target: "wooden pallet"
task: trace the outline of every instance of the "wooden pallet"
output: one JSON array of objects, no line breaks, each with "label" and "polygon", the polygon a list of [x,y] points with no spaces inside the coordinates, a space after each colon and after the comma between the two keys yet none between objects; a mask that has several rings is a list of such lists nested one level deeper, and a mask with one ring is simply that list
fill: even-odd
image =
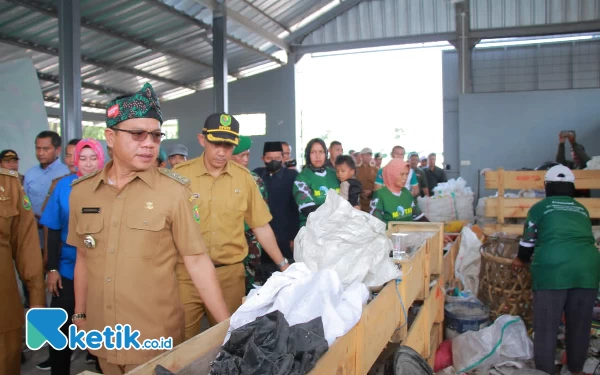
[{"label": "wooden pallet", "polygon": [[[426,241],[412,258],[397,262],[402,271],[402,280],[388,282],[374,299],[364,306],[360,321],[345,335],[337,339],[318,362],[310,375],[328,374],[367,374],[382,352],[391,343],[400,343],[412,347],[432,365],[435,360],[435,351],[443,339],[442,326],[444,315],[444,292],[442,283],[452,277],[448,272],[458,251],[458,244],[455,251],[449,252],[450,256],[442,259],[443,243],[443,223],[395,223],[390,227],[390,231],[431,231],[437,233]],[[178,375],[209,373],[210,363],[214,359],[222,344],[230,322],[225,321],[166,352],[133,370],[128,374],[137,375],[153,375],[155,367],[159,364]],[[407,322],[409,308],[418,300],[424,302],[409,330]]]},{"label": "wooden pallet", "polygon": [[[497,224],[487,225],[484,229],[485,233],[489,235],[495,232],[504,232],[512,234],[522,234],[523,225],[505,224],[505,218],[525,218],[529,210],[533,205],[541,200],[540,198],[505,198],[504,196],[507,190],[515,190],[532,189],[543,190],[546,171],[506,171],[501,168],[496,171],[489,171],[485,173],[485,189],[493,189],[498,191],[498,197],[486,199],[485,210],[485,216],[496,218]],[[576,189],[600,189],[600,170],[574,170],[575,180]],[[577,200],[588,209],[591,218],[596,219],[600,218],[600,198],[578,198]]]}]

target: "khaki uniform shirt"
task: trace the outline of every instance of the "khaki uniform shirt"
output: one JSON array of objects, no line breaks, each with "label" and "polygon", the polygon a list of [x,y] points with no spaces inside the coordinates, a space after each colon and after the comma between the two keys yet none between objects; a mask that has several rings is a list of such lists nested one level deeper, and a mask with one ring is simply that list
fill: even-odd
[{"label": "khaki uniform shirt", "polygon": [[0,311],[0,333],[21,328],[24,324],[24,312],[19,293],[13,264],[15,264],[20,277],[24,281],[29,292],[30,305],[46,306],[46,301],[43,264],[36,221],[29,200],[24,191],[16,172],[0,168],[0,295],[2,299]]},{"label": "khaki uniform shirt", "polygon": [[200,227],[203,237],[207,244],[210,257],[215,265],[229,265],[241,262],[245,259],[248,253],[248,246],[244,231],[244,220],[251,229],[269,224],[272,218],[268,207],[264,200],[254,179],[248,170],[235,162],[229,161],[226,166],[224,171],[218,178],[214,178],[205,167],[203,154],[201,157],[179,164],[175,168],[176,172],[191,180],[191,188],[194,193],[199,195],[198,202],[200,209]]},{"label": "khaki uniform shirt", "polygon": [[[117,324],[130,324],[132,329],[140,331],[139,341],[172,337],[174,346],[182,342],[184,337],[184,319],[183,308],[179,298],[175,268],[178,255],[192,255],[204,253],[206,249],[199,230],[198,200],[193,197],[188,180],[168,170],[154,168],[141,172],[120,191],[110,185],[106,173],[112,167],[112,160],[102,171],[74,180],[70,200],[70,217],[67,243],[78,248],[85,248],[87,272],[86,329],[103,330],[105,326],[113,327]],[[138,364],[146,362],[161,352],[154,350],[108,350],[102,348],[93,353],[115,364]],[[90,246],[90,236],[95,244]]]},{"label": "khaki uniform shirt", "polygon": [[[366,165],[361,165],[356,168],[356,176],[361,184],[363,190],[373,190],[375,185],[375,180],[378,172],[378,168],[374,166]],[[370,205],[371,199],[369,198],[363,199],[361,196],[360,201],[361,210],[365,212],[370,212]]]}]

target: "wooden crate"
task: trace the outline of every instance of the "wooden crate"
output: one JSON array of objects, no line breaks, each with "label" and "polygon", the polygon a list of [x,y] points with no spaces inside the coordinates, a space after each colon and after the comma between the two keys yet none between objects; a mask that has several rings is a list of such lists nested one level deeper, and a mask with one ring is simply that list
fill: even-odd
[{"label": "wooden crate", "polygon": [[[345,335],[337,339],[318,362],[310,374],[314,375],[327,374],[367,374],[386,346],[391,342],[400,342],[413,348],[432,364],[435,359],[435,351],[442,339],[442,325],[444,314],[444,293],[441,287],[442,269],[443,223],[401,223],[393,225],[390,230],[438,232],[416,251],[412,258],[397,262],[402,271],[402,279],[388,282],[381,291],[371,302],[364,306],[360,321]],[[155,367],[159,364],[178,375],[208,373],[210,369],[210,362],[214,360],[222,344],[230,323],[225,321],[196,336],[133,370],[128,374],[137,375],[153,375]],[[409,331],[407,323],[408,310],[416,300],[425,301]],[[430,285],[432,274],[432,254],[434,254],[439,268],[435,281]]]},{"label": "wooden crate", "polygon": [[[498,197],[486,199],[485,210],[485,216],[496,218],[497,224],[487,225],[484,229],[485,233],[489,235],[495,232],[505,232],[511,234],[521,234],[523,230],[523,225],[505,224],[505,218],[525,218],[529,210],[533,205],[541,200],[540,198],[504,198],[505,190],[513,190],[534,189],[543,190],[546,171],[506,171],[500,168],[496,171],[489,171],[485,173],[485,189],[498,189]],[[575,180],[576,189],[600,189],[600,170],[574,170]],[[591,218],[600,218],[600,198],[578,198],[577,200],[588,209]]]},{"label": "wooden crate", "polygon": [[442,262],[444,242],[444,223],[424,222],[388,222],[388,229],[386,233],[389,237],[391,233],[404,232],[435,232],[436,234],[428,240],[430,255],[430,270],[433,275],[440,275],[442,272]]}]

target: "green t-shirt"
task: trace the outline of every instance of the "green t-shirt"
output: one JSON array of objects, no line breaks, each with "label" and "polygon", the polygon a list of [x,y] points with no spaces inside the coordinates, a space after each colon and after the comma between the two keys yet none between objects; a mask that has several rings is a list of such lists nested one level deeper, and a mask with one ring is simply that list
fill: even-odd
[{"label": "green t-shirt", "polygon": [[373,198],[371,202],[371,214],[381,220],[387,225],[391,221],[413,221],[418,220],[423,216],[410,191],[405,188],[402,189],[399,196],[393,193],[385,186],[374,192]]},{"label": "green t-shirt", "polygon": [[595,245],[589,214],[586,208],[574,199],[570,197],[555,196],[546,198],[532,206],[528,213],[521,242],[522,247],[535,247],[531,268],[533,283],[533,289],[554,290],[578,288],[585,288],[598,289],[600,278],[600,254]]},{"label": "green t-shirt", "polygon": [[333,169],[328,168],[322,173],[318,173],[314,172],[308,168],[304,168],[298,175],[294,184],[293,189],[294,198],[300,211],[300,228],[306,224],[307,217],[301,211],[303,208],[316,205],[317,207],[325,203],[327,193],[330,189],[334,189],[339,193],[340,184]]}]

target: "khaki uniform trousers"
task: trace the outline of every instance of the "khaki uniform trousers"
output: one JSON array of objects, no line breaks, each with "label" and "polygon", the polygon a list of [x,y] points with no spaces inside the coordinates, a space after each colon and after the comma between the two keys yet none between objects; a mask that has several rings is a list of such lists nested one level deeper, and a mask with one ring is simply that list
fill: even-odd
[{"label": "khaki uniform trousers", "polygon": [[20,374],[21,362],[22,338],[23,333],[22,328],[0,333],[0,374]]},{"label": "khaki uniform trousers", "polygon": [[[192,338],[200,333],[201,320],[205,312],[211,326],[216,324],[215,319],[205,307],[191,279],[185,280],[179,279],[179,292],[181,301],[183,305],[185,317],[185,340]],[[224,298],[230,313],[232,314],[241,306],[243,297],[245,296],[245,269],[243,263],[238,263],[231,265],[219,266],[215,268],[216,272]],[[182,263],[177,263],[178,267],[185,267]]]}]

